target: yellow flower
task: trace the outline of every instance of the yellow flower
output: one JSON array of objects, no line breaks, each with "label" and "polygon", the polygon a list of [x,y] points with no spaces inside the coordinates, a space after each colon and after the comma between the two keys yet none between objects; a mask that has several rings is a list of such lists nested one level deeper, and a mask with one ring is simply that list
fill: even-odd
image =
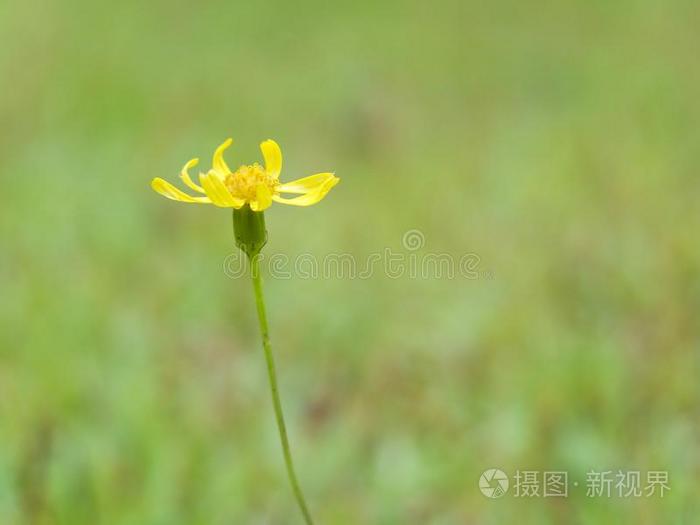
[{"label": "yellow flower", "polygon": [[[235,171],[231,171],[223,157],[223,152],[234,142],[229,138],[214,151],[212,167],[206,174],[200,172],[199,177],[200,186],[191,179],[188,170],[198,164],[199,159],[195,158],[186,163],[181,172],[180,176],[184,184],[202,196],[191,196],[161,178],[154,178],[150,186],[158,193],[172,200],[191,203],[210,203],[217,206],[239,209],[247,203],[253,211],[263,211],[271,205],[272,201],[295,206],[309,206],[318,202],[341,180],[332,173],[320,173],[285,183],[278,181],[282,165],[281,150],[276,142],[269,140],[262,142],[260,146],[265,162],[264,168],[257,163],[241,166]],[[295,197],[282,197],[284,193],[298,195]]]},{"label": "yellow flower", "polygon": [[[200,172],[199,177],[200,186],[190,178],[189,169],[197,165],[200,159],[192,159],[181,169],[180,178],[191,189],[203,195],[194,197],[180,190],[168,182],[158,177],[151,181],[151,187],[166,198],[182,202],[210,203],[223,208],[240,208],[248,203],[253,211],[262,211],[268,208],[273,201],[294,206],[310,206],[321,200],[341,180],[332,173],[320,173],[285,183],[279,182],[279,176],[282,169],[282,153],[275,140],[267,140],[259,145],[265,160],[265,168],[256,163],[242,166],[235,171],[231,171],[224,159],[224,150],[233,143],[233,139],[227,139],[215,150],[211,169],[206,174]],[[297,197],[282,197],[282,193],[297,194]]]}]

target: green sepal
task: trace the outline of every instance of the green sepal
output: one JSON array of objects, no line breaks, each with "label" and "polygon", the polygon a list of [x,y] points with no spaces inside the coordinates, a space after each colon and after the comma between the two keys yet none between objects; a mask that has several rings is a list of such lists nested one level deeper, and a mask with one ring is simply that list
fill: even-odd
[{"label": "green sepal", "polygon": [[258,254],[267,242],[267,232],[265,226],[264,212],[255,212],[247,204],[239,209],[233,209],[233,226],[236,245],[251,258]]}]

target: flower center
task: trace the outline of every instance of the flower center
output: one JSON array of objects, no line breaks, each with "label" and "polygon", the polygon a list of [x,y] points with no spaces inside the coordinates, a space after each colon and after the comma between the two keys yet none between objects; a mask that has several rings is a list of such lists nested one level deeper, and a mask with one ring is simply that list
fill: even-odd
[{"label": "flower center", "polygon": [[251,201],[257,199],[257,187],[261,184],[265,185],[269,188],[271,193],[275,194],[275,188],[279,182],[269,176],[263,167],[256,163],[252,165],[241,165],[235,172],[230,174],[225,178],[224,183],[229,191],[234,197]]}]

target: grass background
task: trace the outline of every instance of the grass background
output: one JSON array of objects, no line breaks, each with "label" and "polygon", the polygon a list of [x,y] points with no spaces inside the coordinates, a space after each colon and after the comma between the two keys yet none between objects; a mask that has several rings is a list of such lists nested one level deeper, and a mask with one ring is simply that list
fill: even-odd
[{"label": "grass background", "polygon": [[[299,473],[317,523],[348,524],[692,524],[700,513],[699,387],[700,232],[698,6],[691,0],[432,2],[94,2],[6,0],[0,4],[0,175],[3,181],[0,232],[0,524],[290,524],[300,522],[282,466],[249,281],[224,276],[223,261],[233,248],[229,213],[220,209],[167,202],[148,188],[154,175],[175,181],[181,165],[194,155],[204,159],[228,135],[237,141],[228,158],[231,166],[259,159],[258,142],[272,136],[283,146],[285,179],[333,169],[343,181],[320,205],[306,209],[276,206],[268,212],[269,253],[349,253],[361,260],[388,247],[400,253],[403,232],[418,228],[426,238],[423,253],[478,254],[480,279],[392,279],[378,272],[370,279],[266,279],[268,306],[283,398]],[[484,498],[477,488],[478,476],[489,467],[516,470],[567,470],[581,485],[565,499]],[[663,498],[587,498],[583,485],[590,470],[668,470],[672,490]]]}]

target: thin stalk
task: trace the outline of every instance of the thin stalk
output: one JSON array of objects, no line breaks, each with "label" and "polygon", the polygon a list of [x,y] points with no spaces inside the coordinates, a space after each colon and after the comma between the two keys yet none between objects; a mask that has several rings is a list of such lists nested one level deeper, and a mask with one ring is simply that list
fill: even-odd
[{"label": "thin stalk", "polygon": [[270,342],[268,325],[259,265],[259,257],[253,256],[249,258],[251,263],[250,267],[255,296],[260,329],[267,368],[274,410],[288,475],[295,497],[305,520],[308,525],[314,525],[304,498],[301,488],[296,476],[283,415],[276,375],[275,365]]}]

